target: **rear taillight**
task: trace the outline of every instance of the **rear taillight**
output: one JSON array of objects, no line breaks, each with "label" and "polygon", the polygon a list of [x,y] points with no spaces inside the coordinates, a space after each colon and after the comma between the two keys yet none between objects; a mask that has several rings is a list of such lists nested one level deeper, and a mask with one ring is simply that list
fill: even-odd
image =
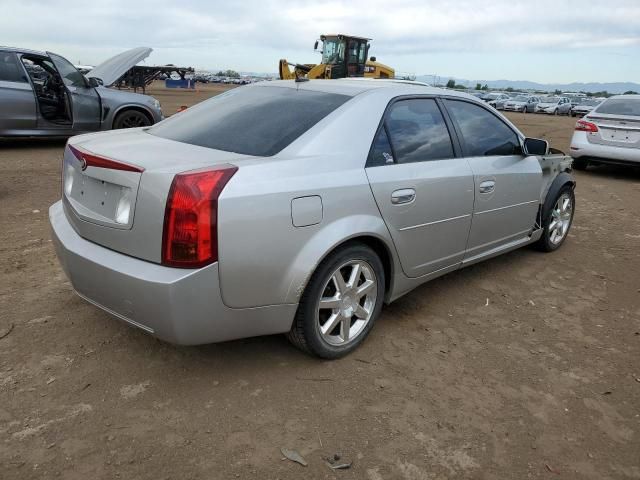
[{"label": "rear taillight", "polygon": [[576,124],[575,129],[577,131],[583,131],[593,133],[598,132],[598,127],[594,123],[583,120],[578,120]]},{"label": "rear taillight", "polygon": [[196,268],[218,261],[218,235],[217,228],[218,198],[224,187],[237,170],[235,166],[225,165],[217,168],[196,170],[178,174],[174,177],[167,200],[164,220],[162,254],[162,264],[170,266],[188,268]]}]

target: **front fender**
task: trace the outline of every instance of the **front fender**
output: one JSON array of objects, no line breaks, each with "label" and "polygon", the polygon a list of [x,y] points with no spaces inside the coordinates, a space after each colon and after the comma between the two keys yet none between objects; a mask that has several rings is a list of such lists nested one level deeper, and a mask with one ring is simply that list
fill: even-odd
[{"label": "front fender", "polygon": [[388,229],[380,217],[372,215],[354,215],[338,219],[325,225],[315,233],[297,253],[291,262],[286,278],[291,278],[287,293],[285,303],[297,303],[318,265],[333,251],[341,245],[357,238],[372,238],[384,245],[388,255],[391,269],[389,281],[392,282],[394,273],[400,270],[399,262]]}]

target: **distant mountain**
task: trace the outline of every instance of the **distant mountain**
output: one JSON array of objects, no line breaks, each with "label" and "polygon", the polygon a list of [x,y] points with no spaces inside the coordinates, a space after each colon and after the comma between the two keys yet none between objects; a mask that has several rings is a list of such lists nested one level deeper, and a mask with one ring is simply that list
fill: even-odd
[{"label": "distant mountain", "polygon": [[[599,83],[595,82],[583,83],[574,83],[564,84],[556,83],[544,84],[535,82],[527,81],[495,80],[469,80],[453,77],[439,76],[441,83],[445,83],[452,77],[458,84],[467,85],[473,89],[478,82],[483,85],[487,84],[490,88],[501,89],[511,88],[521,90],[536,90],[551,91],[558,90],[572,92],[595,92],[606,91],[610,93],[623,93],[627,91],[633,91],[640,92],[640,84],[631,82],[621,82]],[[415,80],[433,83],[433,75],[420,75]]]}]

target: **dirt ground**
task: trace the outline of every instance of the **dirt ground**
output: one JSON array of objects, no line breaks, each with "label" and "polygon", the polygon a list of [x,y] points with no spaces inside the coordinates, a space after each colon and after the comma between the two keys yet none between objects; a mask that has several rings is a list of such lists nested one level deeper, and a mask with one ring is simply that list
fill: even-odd
[{"label": "dirt ground", "polygon": [[[12,329],[0,342],[0,477],[4,479],[220,479],[225,478],[290,479],[308,478],[433,480],[438,479],[640,479],[640,171],[606,166],[577,173],[577,214],[566,245],[551,255],[523,249],[457,272],[422,286],[387,308],[367,341],[352,355],[339,361],[322,361],[300,354],[281,335],[199,347],[181,348],[167,345],[114,319],[74,295],[58,264],[49,238],[47,208],[60,197],[60,162],[64,141],[25,141],[0,143],[0,336]],[[567,151],[575,119],[524,114],[509,115],[528,135],[546,137],[553,146]],[[223,89],[211,86],[198,92],[154,91],[168,114]],[[280,448],[296,449],[308,462],[307,468],[283,459]],[[323,459],[338,454],[351,469],[332,471]]]}]

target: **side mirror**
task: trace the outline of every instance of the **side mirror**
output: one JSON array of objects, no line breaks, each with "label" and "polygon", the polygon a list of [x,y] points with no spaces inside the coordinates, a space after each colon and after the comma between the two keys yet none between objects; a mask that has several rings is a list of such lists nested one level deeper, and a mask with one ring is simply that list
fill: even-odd
[{"label": "side mirror", "polygon": [[370,61],[375,62],[376,62],[376,58],[377,57],[373,56],[371,58],[370,56]]},{"label": "side mirror", "polygon": [[88,86],[94,88],[102,85],[103,84],[102,80],[99,79],[94,77],[88,77],[87,80]]},{"label": "side mirror", "polygon": [[523,150],[526,155],[537,155],[542,156],[547,154],[549,150],[549,143],[545,140],[533,138],[525,138],[523,146]]},{"label": "side mirror", "polygon": [[314,50],[317,50],[319,42],[318,41],[317,39],[314,44]]}]

